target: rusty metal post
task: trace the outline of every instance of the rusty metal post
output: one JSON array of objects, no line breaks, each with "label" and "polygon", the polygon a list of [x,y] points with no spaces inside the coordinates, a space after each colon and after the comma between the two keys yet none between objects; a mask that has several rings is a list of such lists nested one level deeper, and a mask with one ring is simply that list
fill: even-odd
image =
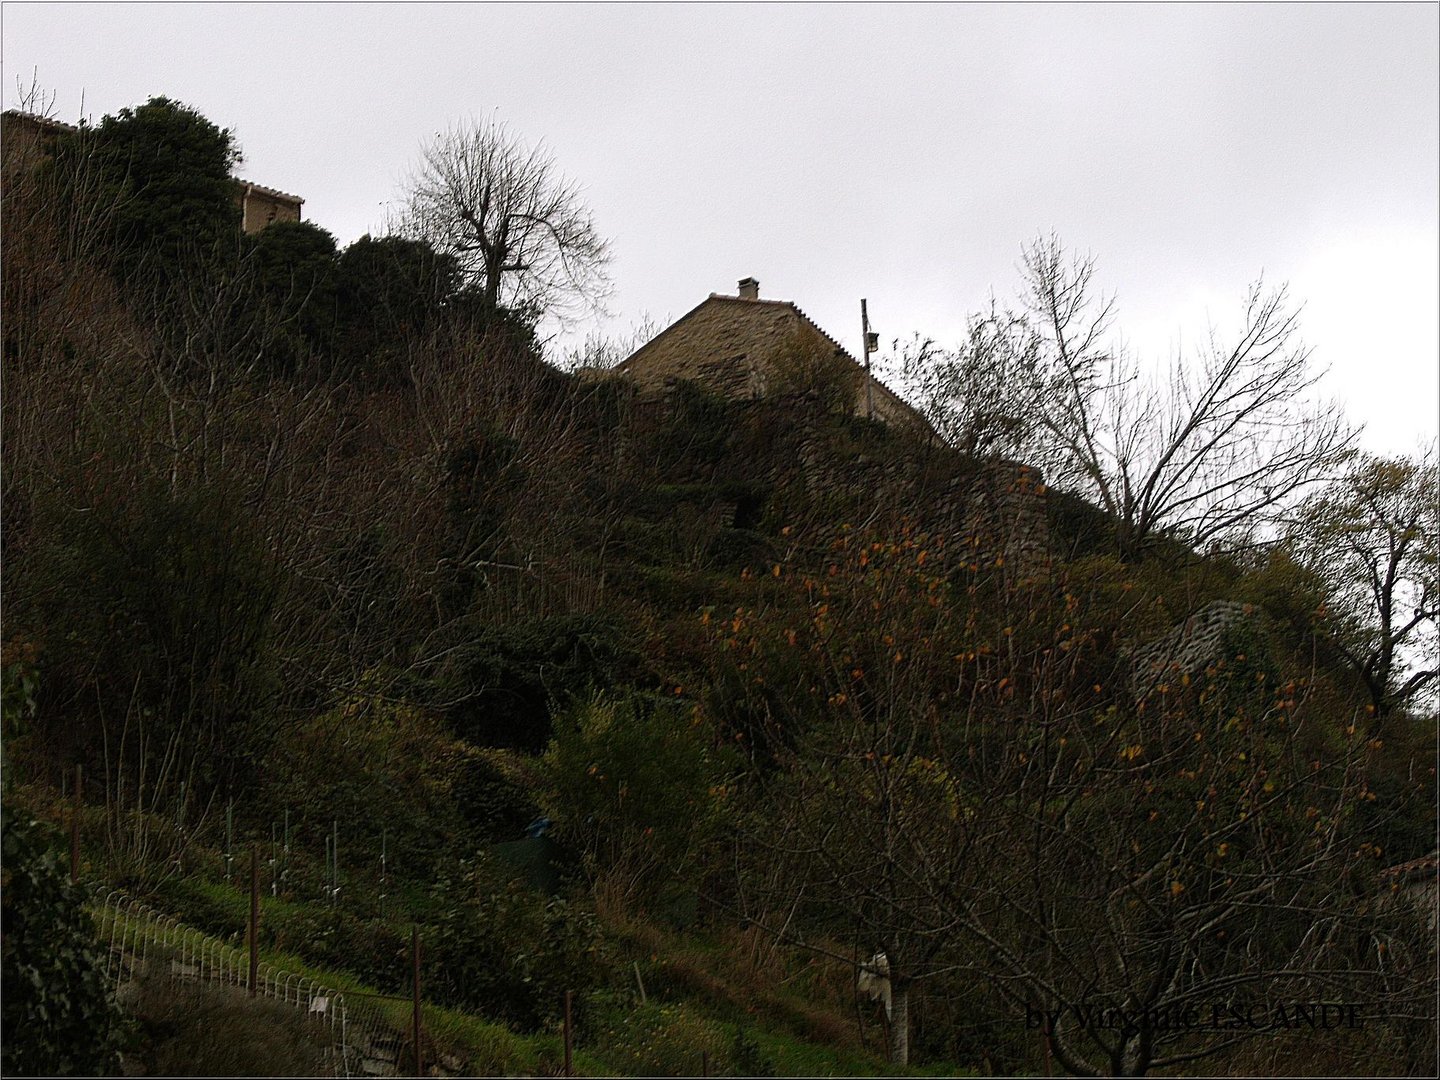
[{"label": "rusty metal post", "polygon": [[573,1077],[573,1049],[572,1005],[573,993],[566,989],[564,998],[563,1034],[564,1056],[564,1076]]},{"label": "rusty metal post", "polygon": [[248,933],[249,967],[247,981],[249,996],[253,998],[257,995],[258,979],[258,932],[259,910],[259,872],[258,845],[252,844],[251,860],[250,907]]},{"label": "rusty metal post", "polygon": [[75,766],[73,797],[70,825],[70,881],[72,885],[77,883],[79,879],[80,849],[80,823],[82,803],[82,765],[78,763]]},{"label": "rusty metal post", "polygon": [[412,1033],[415,1061],[415,1076],[425,1076],[421,1043],[422,1030],[421,1015],[420,949],[418,924],[412,924]]}]

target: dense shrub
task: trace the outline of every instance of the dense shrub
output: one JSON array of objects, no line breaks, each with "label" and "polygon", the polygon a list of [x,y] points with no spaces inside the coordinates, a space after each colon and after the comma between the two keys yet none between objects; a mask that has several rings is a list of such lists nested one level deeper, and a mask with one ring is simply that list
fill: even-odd
[{"label": "dense shrub", "polygon": [[665,424],[655,440],[653,465],[661,472],[679,476],[694,475],[697,469],[714,465],[722,460],[730,443],[736,418],[736,406],[699,383],[683,380],[674,385]]},{"label": "dense shrub", "polygon": [[453,257],[436,253],[427,242],[392,236],[376,238],[366,235],[348,246],[338,258],[336,289],[337,347],[343,369],[388,378],[401,374],[408,349],[435,327],[445,303],[458,290],[459,270]]},{"label": "dense shrub", "polygon": [[426,874],[455,841],[456,789],[474,763],[474,751],[452,738],[435,712],[361,691],[329,711],[297,721],[281,733],[266,761],[267,781],[263,809],[271,820],[281,820],[289,809],[297,834],[325,832],[338,821],[343,846],[352,852],[366,851],[377,874],[383,835],[391,874]]},{"label": "dense shrub", "polygon": [[260,542],[252,519],[228,493],[203,484],[173,486],[155,478],[132,490],[101,485],[76,507],[60,499],[46,509],[42,537],[23,575],[25,597],[15,613],[45,651],[46,674],[38,725],[56,740],[75,740],[73,751],[97,763],[108,753],[137,770],[149,767],[151,757],[169,754],[196,779],[242,781],[268,741],[269,717],[265,707],[274,690],[267,643],[281,579]]},{"label": "dense shrub", "polygon": [[477,626],[455,651],[441,677],[441,690],[453,703],[446,714],[454,732],[475,745],[512,748],[535,754],[543,750],[551,733],[553,709],[593,690],[613,686],[629,664],[629,654],[613,621],[590,615],[564,615],[524,620],[501,627]]},{"label": "dense shrub", "polygon": [[82,162],[95,162],[104,178],[103,203],[113,206],[115,266],[130,279],[146,266],[163,275],[175,272],[193,252],[237,251],[241,212],[234,199],[231,175],[241,158],[232,132],[216,126],[193,108],[164,97],[154,97],[144,104],[104,117],[99,125],[62,140],[56,152],[62,170],[74,170]]},{"label": "dense shrub", "polygon": [[0,979],[0,997],[3,1001],[3,1070],[6,1075],[100,1074],[116,1071],[123,1024],[105,981],[103,957],[80,889],[69,884],[50,832],[18,805],[7,799],[3,808],[3,890],[0,908],[3,912],[3,975]]},{"label": "dense shrub", "polygon": [[253,239],[259,289],[271,316],[281,324],[271,366],[282,371],[295,371],[310,353],[326,353],[332,346],[336,329],[337,249],[335,239],[328,231],[310,222],[290,221],[271,224]]},{"label": "dense shrub", "polygon": [[536,1031],[561,1016],[565,991],[570,990],[580,999],[611,977],[611,965],[596,917],[571,900],[544,896],[519,884],[504,881],[504,873],[483,865],[469,875],[467,884],[475,897],[468,903],[449,905],[434,924],[422,930],[422,977],[427,993],[438,1000],[503,1020],[521,1031]]},{"label": "dense shrub", "polygon": [[548,791],[544,797],[562,838],[582,852],[592,873],[605,876],[631,900],[654,899],[678,888],[688,892],[685,876],[722,823],[721,801],[729,756],[714,749],[691,706],[636,695],[612,698],[595,697],[562,716],[544,758]]},{"label": "dense shrub", "polygon": [[539,814],[539,807],[530,791],[487,759],[475,754],[467,759],[455,782],[454,792],[458,812],[470,829],[475,840],[482,843],[497,843],[516,840],[523,835],[525,829]]}]

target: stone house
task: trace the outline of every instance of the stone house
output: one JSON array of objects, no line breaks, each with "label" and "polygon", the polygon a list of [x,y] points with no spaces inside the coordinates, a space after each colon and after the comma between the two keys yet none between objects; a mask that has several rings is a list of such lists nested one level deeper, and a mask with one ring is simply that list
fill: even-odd
[{"label": "stone house", "polygon": [[303,198],[237,178],[232,178],[236,203],[242,211],[242,230],[248,234],[257,233],[269,225],[280,221],[300,221]]},{"label": "stone house", "polygon": [[[61,134],[74,134],[79,128],[47,117],[7,109],[0,118],[0,140],[4,146],[4,171],[9,176],[15,169],[33,167],[47,151],[47,141]],[[278,221],[300,221],[303,198],[260,185],[237,177],[232,177],[233,199],[242,216],[242,230],[248,234],[253,234]]]},{"label": "stone house", "polygon": [[658,392],[672,380],[691,380],[731,399],[756,399],[774,393],[787,376],[786,365],[793,365],[797,352],[818,359],[830,376],[844,379],[844,394],[854,415],[870,415],[888,424],[928,433],[931,429],[923,416],[866,370],[791,301],[760,299],[758,281],[747,277],[738,283],[738,296],[714,293],[620,363],[613,371],[633,382],[642,395]]},{"label": "stone house", "polygon": [[[990,460],[967,467],[959,456],[943,445],[924,416],[872,375],[791,301],[760,299],[758,281],[745,277],[734,296],[714,293],[608,372],[581,371],[582,377],[614,376],[632,384],[639,399],[663,410],[678,381],[692,381],[734,402],[788,410],[787,459],[808,488],[821,491],[888,492],[900,504],[912,505],[932,529],[959,540],[979,538],[971,556],[990,566],[1004,567],[1007,579],[1038,582],[1047,576],[1050,557],[1045,485],[1039,471],[1016,461]],[[902,439],[880,455],[845,456],[818,435],[816,408],[833,410],[837,400],[849,415],[876,418],[892,430],[919,437]],[[805,380],[812,376],[831,381],[838,394],[820,395]],[[810,358],[794,371],[797,354]]]}]

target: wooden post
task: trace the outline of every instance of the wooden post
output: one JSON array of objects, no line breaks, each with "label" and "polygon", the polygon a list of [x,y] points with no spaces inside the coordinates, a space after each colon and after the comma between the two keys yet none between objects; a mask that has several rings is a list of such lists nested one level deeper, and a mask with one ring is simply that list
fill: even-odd
[{"label": "wooden post", "polygon": [[420,948],[418,929],[418,924],[412,924],[412,1035],[414,1050],[416,1076],[425,1076],[421,1043],[422,1030],[421,1015]]},{"label": "wooden post", "polygon": [[564,1076],[573,1077],[573,1059],[572,1055],[573,1039],[572,1016],[572,991],[566,990],[564,997],[563,1035],[564,1057]]},{"label": "wooden post", "polygon": [[701,1077],[709,1077],[709,1056],[708,1051],[702,1051],[701,1070]]},{"label": "wooden post", "polygon": [[253,998],[257,995],[258,981],[258,932],[259,910],[259,870],[258,845],[252,844],[251,857],[250,910],[249,916],[248,939],[249,963],[247,984],[249,996]]},{"label": "wooden post", "polygon": [[80,850],[80,823],[82,803],[82,764],[75,764],[73,799],[70,824],[70,881],[72,885],[77,883],[79,878]]}]

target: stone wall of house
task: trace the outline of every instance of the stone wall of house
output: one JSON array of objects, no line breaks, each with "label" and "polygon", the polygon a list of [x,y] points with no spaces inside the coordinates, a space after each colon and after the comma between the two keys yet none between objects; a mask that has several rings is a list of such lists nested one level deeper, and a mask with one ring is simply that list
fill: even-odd
[{"label": "stone wall of house", "polygon": [[1226,640],[1236,628],[1259,619],[1259,610],[1250,604],[1233,601],[1215,601],[1203,607],[1155,641],[1127,650],[1132,687],[1137,697],[1145,697],[1165,678],[1186,675],[1195,676],[1223,657]]},{"label": "stone wall of house", "polygon": [[[775,365],[796,345],[841,357],[854,371],[854,415],[864,415],[868,406],[876,418],[894,426],[920,430],[925,422],[910,405],[877,379],[873,381],[867,400],[865,371],[795,306],[788,302],[714,295],[627,359],[619,373],[633,381],[642,394],[660,393],[668,382],[681,378],[698,383],[720,396],[739,401],[753,400],[774,393]],[[582,373],[582,377],[603,377],[602,373]]]},{"label": "stone wall of house", "polygon": [[[726,404],[737,440],[747,430],[755,440],[756,476],[735,477],[781,487],[797,485],[810,496],[873,503],[877,509],[911,517],[923,531],[944,536],[950,557],[981,569],[1002,571],[1008,582],[1030,585],[1047,579],[1052,556],[1044,480],[1035,468],[1008,461],[972,462],[932,439],[891,433],[878,426],[869,430],[873,443],[863,438],[849,445],[837,432],[837,417],[825,415],[814,394],[798,394],[776,399],[731,400]],[[631,405],[629,421],[636,435],[682,421],[680,383],[672,378],[658,395],[638,394]],[[622,458],[637,449],[622,449]]]},{"label": "stone wall of house", "polygon": [[248,234],[257,233],[273,223],[301,220],[301,199],[237,179],[234,182],[235,202],[242,212],[242,230]]},{"label": "stone wall of house", "polygon": [[765,301],[749,301],[726,297],[713,297],[627,359],[623,374],[634,382],[642,394],[659,392],[678,379],[695,381],[720,396],[737,400],[751,400],[765,393],[763,361],[783,349],[793,333],[807,333],[819,343],[820,335],[802,324],[789,305]]}]

